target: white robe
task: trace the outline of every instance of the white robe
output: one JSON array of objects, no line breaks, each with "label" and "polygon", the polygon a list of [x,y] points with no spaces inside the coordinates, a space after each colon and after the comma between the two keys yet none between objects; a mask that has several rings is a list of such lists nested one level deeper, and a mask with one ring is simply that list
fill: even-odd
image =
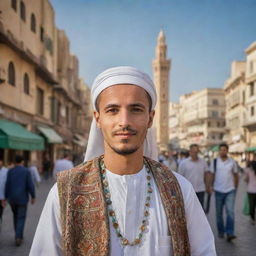
[{"label": "white robe", "polygon": [[[121,232],[128,240],[132,242],[138,233],[138,229],[142,222],[144,205],[146,193],[146,172],[144,167],[139,173],[132,175],[126,175],[120,176],[107,171],[107,176],[111,197]],[[122,255],[127,256],[133,255],[134,256],[170,256],[172,251],[166,216],[157,187],[153,179],[151,179],[151,183],[153,190],[151,201],[151,205],[149,210],[150,214],[148,219],[149,223],[147,230],[143,235],[142,242],[139,246],[130,246],[122,247],[113,227],[110,223],[110,237],[111,235],[110,252],[110,256],[118,256]],[[214,241],[214,237],[208,222],[191,184],[179,174],[174,173],[181,187],[185,205],[186,218],[191,251],[191,256],[216,256]],[[48,255],[55,256],[59,256],[63,255],[61,251],[61,235],[60,210],[57,185],[55,183],[49,194],[39,221],[29,256],[43,256]]]}]

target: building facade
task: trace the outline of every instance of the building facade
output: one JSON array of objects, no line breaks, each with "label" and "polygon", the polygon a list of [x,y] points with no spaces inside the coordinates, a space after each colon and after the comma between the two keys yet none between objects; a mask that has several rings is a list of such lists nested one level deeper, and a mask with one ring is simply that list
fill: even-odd
[{"label": "building facade", "polygon": [[169,107],[169,81],[170,61],[167,57],[167,46],[165,36],[163,30],[161,30],[158,36],[156,49],[155,54],[156,54],[155,58],[152,63],[154,80],[155,85],[158,99],[157,104],[155,110],[154,127],[156,131],[156,138],[158,146],[160,151],[168,150],[169,138],[169,130],[168,126],[169,124],[168,120],[169,114],[168,115]]},{"label": "building facade", "polygon": [[[222,142],[226,130],[225,125],[225,103],[224,90],[220,88],[208,88],[200,91],[194,92],[181,96],[179,102],[179,108],[175,106],[176,109],[179,109],[178,114],[179,112],[178,127],[176,124],[174,129],[178,130],[178,144],[179,148],[188,149],[190,145],[195,143],[200,145],[202,151],[207,152],[214,146]],[[172,136],[170,134],[170,139]]]},{"label": "building facade", "polygon": [[246,115],[244,122],[244,128],[245,126],[247,132],[246,135],[247,148],[246,151],[248,154],[247,159],[254,160],[256,159],[256,112],[255,114],[256,108],[256,42],[254,42],[245,50],[246,56],[246,68],[245,75],[246,91],[245,95]]},{"label": "building facade", "polygon": [[[86,97],[80,94],[85,92],[81,87],[78,71],[79,67],[78,59],[69,52],[69,41],[64,32],[56,28],[53,8],[48,0],[40,0],[36,1],[30,0],[1,0],[0,5],[0,89],[0,131],[3,141],[0,134],[0,156],[7,163],[13,161],[15,154],[19,153],[25,155],[27,161],[36,159],[41,165],[45,154],[49,154],[53,162],[66,149],[76,153],[77,137],[81,136],[86,142],[86,135],[88,126],[84,121],[90,122],[90,114],[84,106]],[[3,143],[4,139],[9,142],[13,139],[4,126],[14,129],[24,129],[23,145]],[[25,135],[27,131],[43,140],[43,146],[30,148]],[[82,149],[85,150],[85,144]]]},{"label": "building facade", "polygon": [[245,73],[246,65],[245,61],[234,61],[231,65],[231,74],[229,78],[225,81],[224,87],[226,106],[226,132],[225,141],[229,146],[229,152],[236,160],[240,162],[245,157],[244,153],[246,149],[246,129],[242,126],[246,120],[246,108],[245,104],[246,100],[246,94]]}]

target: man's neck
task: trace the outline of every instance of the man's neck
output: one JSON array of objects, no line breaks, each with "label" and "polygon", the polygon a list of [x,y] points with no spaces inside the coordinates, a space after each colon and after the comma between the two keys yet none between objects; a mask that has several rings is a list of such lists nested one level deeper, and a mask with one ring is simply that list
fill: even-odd
[{"label": "man's neck", "polygon": [[191,157],[191,160],[194,161],[198,161],[199,157],[198,159],[198,156]]},{"label": "man's neck", "polygon": [[143,167],[143,154],[139,152],[136,152],[132,154],[128,155],[122,155],[115,153],[106,151],[104,155],[104,162],[107,169],[113,173],[120,175],[129,175],[138,173]]},{"label": "man's neck", "polygon": [[228,158],[228,156],[220,156],[220,157],[222,161],[226,161]]}]

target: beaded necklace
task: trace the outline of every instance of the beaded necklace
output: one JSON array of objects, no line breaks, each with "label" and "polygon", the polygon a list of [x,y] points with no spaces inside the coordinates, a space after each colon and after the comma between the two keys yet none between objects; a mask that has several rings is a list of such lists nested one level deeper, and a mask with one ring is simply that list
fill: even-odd
[{"label": "beaded necklace", "polygon": [[145,231],[148,224],[149,210],[151,197],[151,193],[153,192],[151,185],[151,178],[149,168],[146,162],[147,161],[144,161],[144,165],[146,166],[147,175],[146,180],[147,178],[147,194],[145,203],[144,207],[144,211],[142,223],[139,228],[139,230],[138,234],[134,240],[135,241],[131,242],[121,234],[120,228],[118,223],[117,220],[115,212],[113,209],[110,192],[107,179],[106,178],[106,170],[103,159],[101,159],[100,163],[101,175],[104,189],[103,189],[108,209],[108,213],[117,236],[120,240],[122,245],[125,246],[129,245],[132,246],[137,245],[141,243],[144,231]]}]

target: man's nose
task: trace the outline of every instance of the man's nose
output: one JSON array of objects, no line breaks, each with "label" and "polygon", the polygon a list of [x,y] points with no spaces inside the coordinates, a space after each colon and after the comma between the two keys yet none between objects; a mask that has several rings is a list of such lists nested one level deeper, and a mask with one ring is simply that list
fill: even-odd
[{"label": "man's nose", "polygon": [[130,116],[129,111],[125,110],[121,111],[120,110],[119,120],[119,124],[121,127],[126,126],[130,124]]}]

